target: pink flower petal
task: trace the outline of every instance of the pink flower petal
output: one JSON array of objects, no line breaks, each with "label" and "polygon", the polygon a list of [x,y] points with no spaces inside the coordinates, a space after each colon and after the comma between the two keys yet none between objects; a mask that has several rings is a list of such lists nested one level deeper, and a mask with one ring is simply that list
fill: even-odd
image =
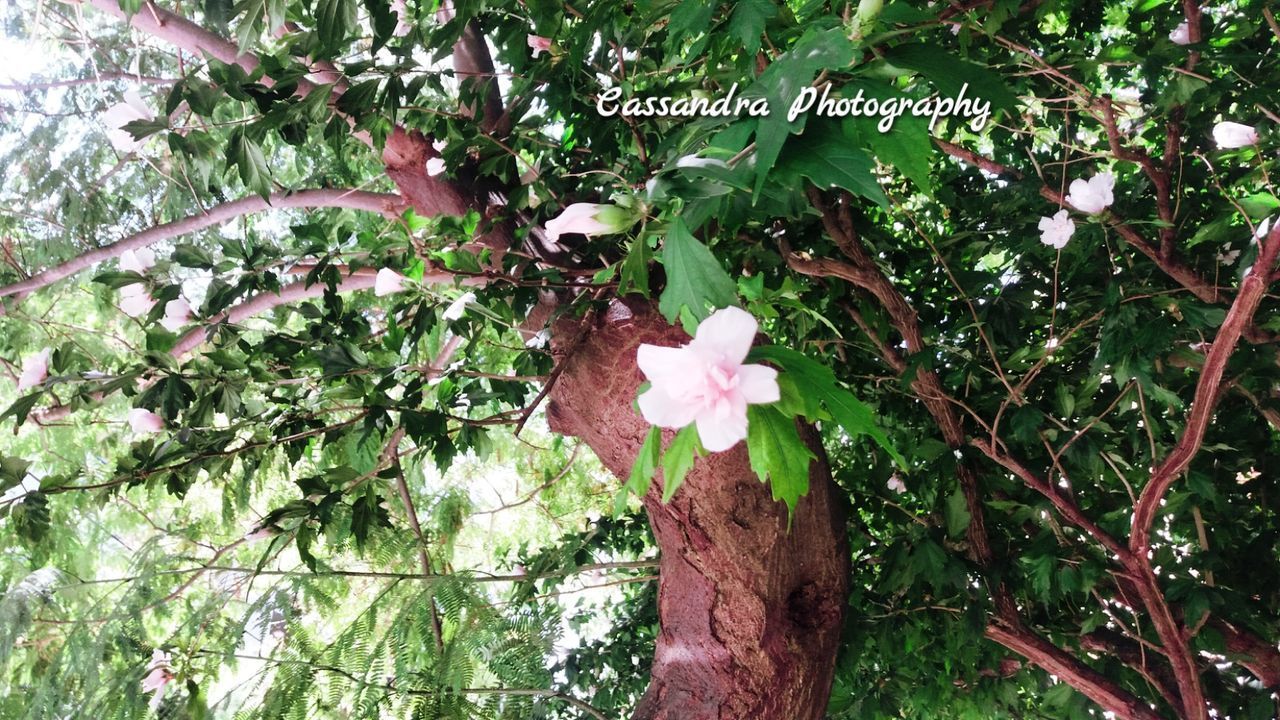
[{"label": "pink flower petal", "polygon": [[637,365],[651,383],[658,385],[671,385],[686,388],[695,377],[704,374],[705,370],[700,359],[685,347],[667,347],[641,343],[637,351]]},{"label": "pink flower petal", "polygon": [[164,426],[164,422],[162,418],[154,413],[142,408],[134,408],[129,411],[127,420],[133,432],[141,434],[160,432]]},{"label": "pink flower petal", "polygon": [[744,403],[740,411],[736,408],[732,409],[725,417],[719,417],[715,411],[704,412],[696,418],[696,423],[699,437],[704,448],[711,452],[720,452],[729,449],[747,437],[747,420]]},{"label": "pink flower petal", "polygon": [[763,365],[751,364],[738,367],[739,386],[738,390],[745,401],[750,404],[763,404],[777,402],[780,398],[780,390],[777,381],[777,370]]},{"label": "pink flower petal", "polygon": [[406,278],[402,275],[388,268],[382,268],[377,273],[375,278],[374,295],[380,297],[399,292],[403,290],[404,281]]},{"label": "pink flower petal", "polygon": [[702,357],[714,363],[741,364],[749,351],[758,329],[758,323],[751,314],[737,307],[729,307],[714,312],[699,324],[694,339],[689,346]]},{"label": "pink flower petal", "polygon": [[642,415],[646,421],[653,425],[669,428],[683,428],[693,421],[698,409],[696,405],[691,403],[685,398],[676,398],[667,393],[664,388],[654,387],[639,396],[637,401]]}]

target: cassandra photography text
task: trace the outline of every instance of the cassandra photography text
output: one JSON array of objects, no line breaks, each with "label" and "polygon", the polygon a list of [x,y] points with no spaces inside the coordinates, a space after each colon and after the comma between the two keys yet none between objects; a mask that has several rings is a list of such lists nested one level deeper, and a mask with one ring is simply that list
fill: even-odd
[{"label": "cassandra photography text", "polygon": [[[788,122],[810,112],[827,117],[878,117],[877,129],[882,133],[889,132],[899,117],[906,115],[929,118],[929,129],[933,130],[939,119],[953,116],[967,118],[972,131],[980,131],[991,117],[990,101],[968,96],[969,84],[964,84],[953,97],[934,95],[918,99],[903,96],[887,98],[866,97],[862,88],[851,97],[834,94],[830,82],[820,86],[803,88],[791,101],[787,110]],[[624,98],[622,88],[614,87],[604,91],[597,97],[596,108],[600,116],[649,117],[724,117],[744,115],[751,117],[769,116],[773,109],[766,98],[739,96],[736,82],[725,95],[715,98],[711,96]]]}]

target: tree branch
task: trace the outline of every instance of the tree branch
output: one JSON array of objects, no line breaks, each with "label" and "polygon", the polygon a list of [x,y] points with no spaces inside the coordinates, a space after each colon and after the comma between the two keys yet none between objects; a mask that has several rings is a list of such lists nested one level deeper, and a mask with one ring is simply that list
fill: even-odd
[{"label": "tree branch", "polygon": [[1122,720],[1162,720],[1161,716],[1146,704],[1123,689],[1107,677],[1078,661],[1066,652],[1022,626],[1007,626],[999,624],[991,624],[986,627],[986,635],[1050,673],[1058,677]]},{"label": "tree branch", "polygon": [[396,195],[352,190],[322,189],[309,189],[295,192],[272,195],[266,200],[256,195],[217,205],[202,213],[152,227],[110,244],[91,250],[61,264],[38,273],[23,281],[0,287],[0,297],[26,295],[103,261],[118,257],[127,251],[148,247],[162,241],[219,225],[237,217],[273,209],[296,208],[345,208],[379,213],[389,218],[398,217],[405,201]]}]

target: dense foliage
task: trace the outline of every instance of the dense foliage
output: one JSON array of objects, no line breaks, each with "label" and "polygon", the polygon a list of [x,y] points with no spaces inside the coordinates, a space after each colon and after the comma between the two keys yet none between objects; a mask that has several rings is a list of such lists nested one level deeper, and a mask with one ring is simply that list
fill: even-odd
[{"label": "dense foliage", "polygon": [[[1188,717],[1274,718],[1280,711],[1278,488],[1268,466],[1280,425],[1276,300],[1265,293],[1280,244],[1275,150],[1280,30],[1267,1],[1222,3],[1018,1],[452,2],[209,0],[196,4],[95,0],[81,4],[19,2],[3,10],[12,80],[0,89],[1,359],[14,380],[48,347],[48,377],[4,395],[0,520],[0,718],[160,717],[620,717],[644,693],[657,627],[652,546],[638,501],[655,475],[678,479],[700,451],[692,430],[677,434],[663,455],[656,430],[630,479],[612,478],[580,443],[548,432],[541,403],[557,376],[553,320],[601,316],[617,296],[650,297],[667,319],[691,331],[715,309],[737,304],[758,318],[770,342],[751,357],[781,369],[782,401],[750,408],[752,464],[785,504],[805,503],[809,461],[793,417],[817,421],[848,515],[853,574],[829,717]],[[904,113],[884,132],[880,118],[785,112],[805,88],[830,86],[833,96],[921,101],[964,93],[991,103],[988,122]],[[602,116],[600,94],[616,86],[624,98],[763,98],[767,116]],[[546,224],[575,202],[609,205],[614,228],[555,236]],[[1112,175],[1115,196],[1100,213],[1084,213],[1072,181]],[[1061,250],[1042,242],[1042,220],[1065,208],[1075,227]],[[1225,120],[1256,127],[1261,137],[1234,148],[1213,130]],[[122,137],[107,135],[128,89],[143,96]],[[129,318],[123,311],[141,283],[155,304]],[[158,668],[161,692],[143,689]]]}]

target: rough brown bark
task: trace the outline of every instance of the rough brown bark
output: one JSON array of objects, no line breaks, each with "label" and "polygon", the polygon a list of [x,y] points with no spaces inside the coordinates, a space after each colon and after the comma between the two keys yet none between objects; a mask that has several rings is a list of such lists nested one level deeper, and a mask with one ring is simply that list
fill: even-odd
[{"label": "rough brown bark", "polygon": [[[829,696],[849,580],[849,557],[843,517],[826,458],[813,430],[805,429],[819,461],[810,468],[810,493],[799,502],[789,531],[785,505],[774,500],[750,467],[745,444],[699,460],[672,501],[662,504],[658,481],[643,500],[661,555],[659,610],[661,625],[649,689],[635,711],[634,720],[815,720],[823,716]],[[635,364],[636,347],[642,343],[675,346],[690,339],[679,328],[670,326],[647,302],[614,302],[603,316],[583,321],[563,321],[557,326],[555,351],[564,368],[550,394],[548,414],[553,431],[583,438],[611,472],[626,478],[649,426],[632,408],[642,377]]]}]

